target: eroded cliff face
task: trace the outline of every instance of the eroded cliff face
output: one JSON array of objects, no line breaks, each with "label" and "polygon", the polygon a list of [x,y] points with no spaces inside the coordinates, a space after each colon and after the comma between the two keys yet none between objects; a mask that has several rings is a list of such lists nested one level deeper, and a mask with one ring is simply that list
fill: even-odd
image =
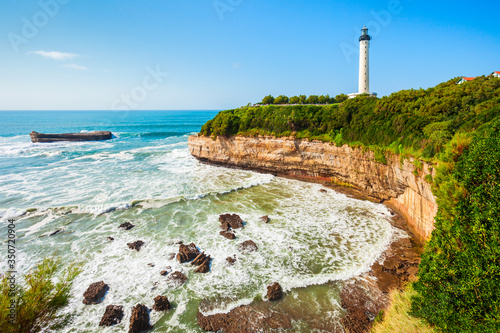
[{"label": "eroded cliff face", "polygon": [[408,221],[409,227],[416,237],[423,241],[429,238],[434,226],[434,218],[437,212],[437,205],[430,186],[424,179],[425,175],[430,174],[434,176],[432,166],[424,164],[418,175],[414,175],[415,167],[412,160],[407,159],[401,164],[398,156],[386,157],[387,164],[376,162],[373,152],[346,146],[338,147],[331,143],[290,138],[278,138],[266,136],[252,137],[235,136],[227,138],[219,137],[215,140],[209,137],[199,136],[190,136],[189,141],[189,148],[192,155],[202,161],[220,165],[236,167],[282,175],[302,177],[313,177],[319,180],[348,183],[370,196],[382,200],[405,215]]}]

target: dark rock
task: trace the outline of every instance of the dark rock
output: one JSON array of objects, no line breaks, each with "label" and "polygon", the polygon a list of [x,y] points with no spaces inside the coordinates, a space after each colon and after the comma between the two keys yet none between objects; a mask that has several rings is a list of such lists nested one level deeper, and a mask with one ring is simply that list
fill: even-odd
[{"label": "dark rock", "polygon": [[53,236],[57,234],[63,230],[61,229],[59,229],[55,231],[50,234],[49,236]]},{"label": "dark rock", "polygon": [[118,227],[120,228],[124,228],[122,229],[128,230],[132,229],[135,225],[134,225],[129,222],[126,222],[122,224]]},{"label": "dark rock", "polygon": [[205,273],[209,272],[210,268],[210,265],[211,257],[209,256],[208,255],[205,259],[199,266],[195,271],[197,273]]},{"label": "dark rock", "polygon": [[168,255],[168,259],[170,260],[172,260],[176,257],[176,253],[171,253]]},{"label": "dark rock", "polygon": [[188,245],[180,244],[179,248],[179,252],[177,255],[177,260],[181,263],[189,262],[197,257],[200,253],[195,244],[193,243],[192,243]]},{"label": "dark rock", "polygon": [[109,286],[102,281],[98,282],[92,283],[84,293],[83,295],[84,297],[83,303],[86,304],[96,304],[101,303],[106,293],[109,289]]},{"label": "dark rock", "polygon": [[250,305],[236,308],[228,313],[216,314],[214,315],[204,316],[199,310],[197,316],[197,321],[199,325],[203,330],[216,332],[221,331],[227,333],[242,333],[265,332],[280,330],[289,330],[293,328],[290,318],[283,314],[267,309],[257,309]]},{"label": "dark rock", "polygon": [[170,280],[175,282],[179,284],[182,284],[186,282],[188,278],[185,275],[178,271],[175,272],[170,274],[168,278]]},{"label": "dark rock", "polygon": [[112,237],[108,237],[107,240],[110,241],[114,241],[114,238]]},{"label": "dark rock", "polygon": [[270,220],[268,216],[267,215],[265,216],[260,217],[261,222],[266,223],[268,223]]},{"label": "dark rock", "polygon": [[236,238],[235,234],[233,232],[229,231],[222,231],[221,230],[220,235],[223,236],[228,239],[232,239],[231,240]]},{"label": "dark rock", "polygon": [[162,272],[161,270],[160,275],[164,276],[168,275],[169,272],[165,270],[163,271]]},{"label": "dark rock", "polygon": [[100,321],[99,326],[111,326],[120,323],[123,317],[123,306],[108,305],[106,308],[105,312]]},{"label": "dark rock", "polygon": [[325,189],[320,189],[319,191],[322,193],[326,193],[329,192]]},{"label": "dark rock", "polygon": [[[243,220],[236,214],[223,214],[219,216],[219,222],[221,222],[221,224],[227,223],[233,229],[243,228]],[[222,228],[227,231],[229,229]]]},{"label": "dark rock", "polygon": [[153,267],[155,267],[155,264],[151,263],[149,263],[148,266]]},{"label": "dark rock", "polygon": [[141,304],[138,304],[132,308],[132,313],[130,319],[129,333],[138,333],[152,328],[149,321],[150,320],[149,315],[149,310],[146,306]]},{"label": "dark rock", "polygon": [[282,298],[282,288],[279,283],[276,283],[276,282],[268,286],[267,287],[267,297],[269,301],[274,301],[278,300]]},{"label": "dark rock", "polygon": [[231,228],[228,222],[224,221],[220,223],[222,224],[220,225],[224,232],[225,230],[226,232],[231,230]]},{"label": "dark rock", "polygon": [[145,244],[143,241],[138,240],[138,241],[131,243],[127,243],[127,245],[130,249],[138,251],[140,251],[141,247]]},{"label": "dark rock", "polygon": [[258,248],[256,244],[251,240],[248,240],[244,242],[240,244],[239,243],[238,249],[239,251],[244,252],[252,252],[257,250]]},{"label": "dark rock", "polygon": [[30,134],[31,140],[33,143],[42,142],[47,142],[70,141],[93,141],[108,140],[112,138],[112,133],[109,131],[95,131],[84,133],[62,133],[52,134],[40,133],[33,131]]},{"label": "dark rock", "polygon": [[170,304],[167,297],[165,296],[157,296],[156,298],[155,296],[153,310],[158,311],[168,311],[170,308]]},{"label": "dark rock", "polygon": [[200,265],[205,261],[206,257],[205,252],[201,252],[191,263],[191,264],[196,266]]},{"label": "dark rock", "polygon": [[230,265],[235,265],[233,264],[237,261],[236,257],[230,257],[226,258],[227,263]]}]

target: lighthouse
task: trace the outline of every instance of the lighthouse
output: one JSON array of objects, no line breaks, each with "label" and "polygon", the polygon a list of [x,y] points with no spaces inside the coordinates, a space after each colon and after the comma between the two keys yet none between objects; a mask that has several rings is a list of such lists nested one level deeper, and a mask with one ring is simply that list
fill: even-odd
[{"label": "lighthouse", "polygon": [[365,25],[361,31],[361,35],[359,38],[360,47],[359,60],[359,76],[358,93],[348,94],[349,98],[353,98],[359,95],[364,94],[368,94],[373,97],[376,97],[376,93],[371,94],[369,88],[369,51],[370,41],[372,38],[368,33],[368,29]]}]

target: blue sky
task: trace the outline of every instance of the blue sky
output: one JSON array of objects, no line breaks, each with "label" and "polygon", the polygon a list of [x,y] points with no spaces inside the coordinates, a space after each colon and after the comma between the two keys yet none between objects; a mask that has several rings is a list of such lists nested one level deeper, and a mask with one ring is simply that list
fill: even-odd
[{"label": "blue sky", "polygon": [[432,1],[388,0],[384,1],[206,0],[89,0],[3,0],[0,5],[0,110],[73,110],[154,109],[167,110],[232,108],[258,101],[265,95],[336,94],[356,92],[358,83],[358,39],[362,25],[367,25],[373,38],[370,50],[370,89],[382,96],[402,89],[430,87],[457,76],[478,76],[500,70],[499,1]]}]

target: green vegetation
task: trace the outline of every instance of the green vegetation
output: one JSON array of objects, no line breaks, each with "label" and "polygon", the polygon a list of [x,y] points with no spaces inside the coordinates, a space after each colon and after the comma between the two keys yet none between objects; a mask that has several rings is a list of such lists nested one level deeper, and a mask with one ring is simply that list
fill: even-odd
[{"label": "green vegetation", "polygon": [[381,312],[377,317],[371,331],[373,333],[433,333],[436,331],[421,319],[408,315],[411,305],[411,297],[415,296],[416,293],[411,284],[408,284],[403,291],[393,290],[389,293],[390,300],[390,304],[387,310]]},{"label": "green vegetation", "polygon": [[[480,77],[472,81],[457,86],[457,78],[425,90],[404,90],[379,99],[361,96],[346,100],[339,104],[319,105],[269,105],[257,107],[246,107],[222,112],[202,127],[201,133],[206,136],[255,135],[266,135],[285,136],[294,135],[298,138],[316,139],[333,142],[339,145],[345,144],[383,147],[388,152],[411,155],[429,159],[441,154],[445,145],[458,133],[480,132],[486,130],[491,122],[499,118],[500,108],[500,79],[487,77]],[[269,102],[273,96],[269,96],[264,99]]]},{"label": "green vegetation", "polygon": [[[60,262],[51,258],[47,258],[42,262],[33,270],[24,276],[24,285],[16,285],[16,290],[15,294],[10,294],[10,287],[7,275],[0,280],[1,287],[0,300],[0,323],[1,331],[7,333],[17,333],[21,332],[26,333],[38,332],[50,326],[61,324],[65,319],[57,315],[57,311],[64,307],[68,304],[70,296],[70,290],[74,279],[80,272],[80,265],[76,264],[72,264],[63,272],[59,276],[59,282],[53,283]],[[15,320],[12,325],[9,310],[12,304],[15,306]]]},{"label": "green vegetation", "polygon": [[308,97],[304,95],[290,97],[290,98],[284,95],[281,95],[275,98],[271,95],[265,96],[260,104],[268,105],[275,104],[273,105],[286,104],[329,104],[340,103],[348,99],[348,96],[344,94],[340,94],[334,98],[327,95],[311,95]]},{"label": "green vegetation", "polygon": [[[415,157],[414,163],[417,176],[423,168],[421,159],[431,161],[437,165],[435,177],[425,177],[426,181],[431,184],[439,207],[434,230],[423,254],[417,281],[403,293],[395,296],[400,298],[400,306],[386,312],[385,322],[377,332],[393,331],[410,332],[433,331],[419,321],[409,317],[408,313],[431,324],[435,330],[445,332],[500,332],[500,117],[500,79],[484,76],[457,86],[457,78],[425,90],[404,90],[379,99],[361,96],[331,105],[271,105],[224,111],[203,126],[201,134],[206,136],[255,135],[294,136],[298,138],[316,139],[334,143],[338,146],[346,144],[372,150],[376,161],[386,163],[387,154],[399,154],[401,163],[409,156]],[[395,311],[397,316],[389,315],[389,311]]]},{"label": "green vegetation", "polygon": [[436,229],[426,247],[420,267],[419,278],[414,287],[418,294],[413,297],[413,314],[424,319],[444,332],[500,332],[500,326],[500,134],[500,124],[496,123],[486,137],[476,136],[472,141],[469,148],[463,151],[454,167],[441,170],[441,182],[435,192],[439,193],[438,199],[439,211],[435,220]]}]

